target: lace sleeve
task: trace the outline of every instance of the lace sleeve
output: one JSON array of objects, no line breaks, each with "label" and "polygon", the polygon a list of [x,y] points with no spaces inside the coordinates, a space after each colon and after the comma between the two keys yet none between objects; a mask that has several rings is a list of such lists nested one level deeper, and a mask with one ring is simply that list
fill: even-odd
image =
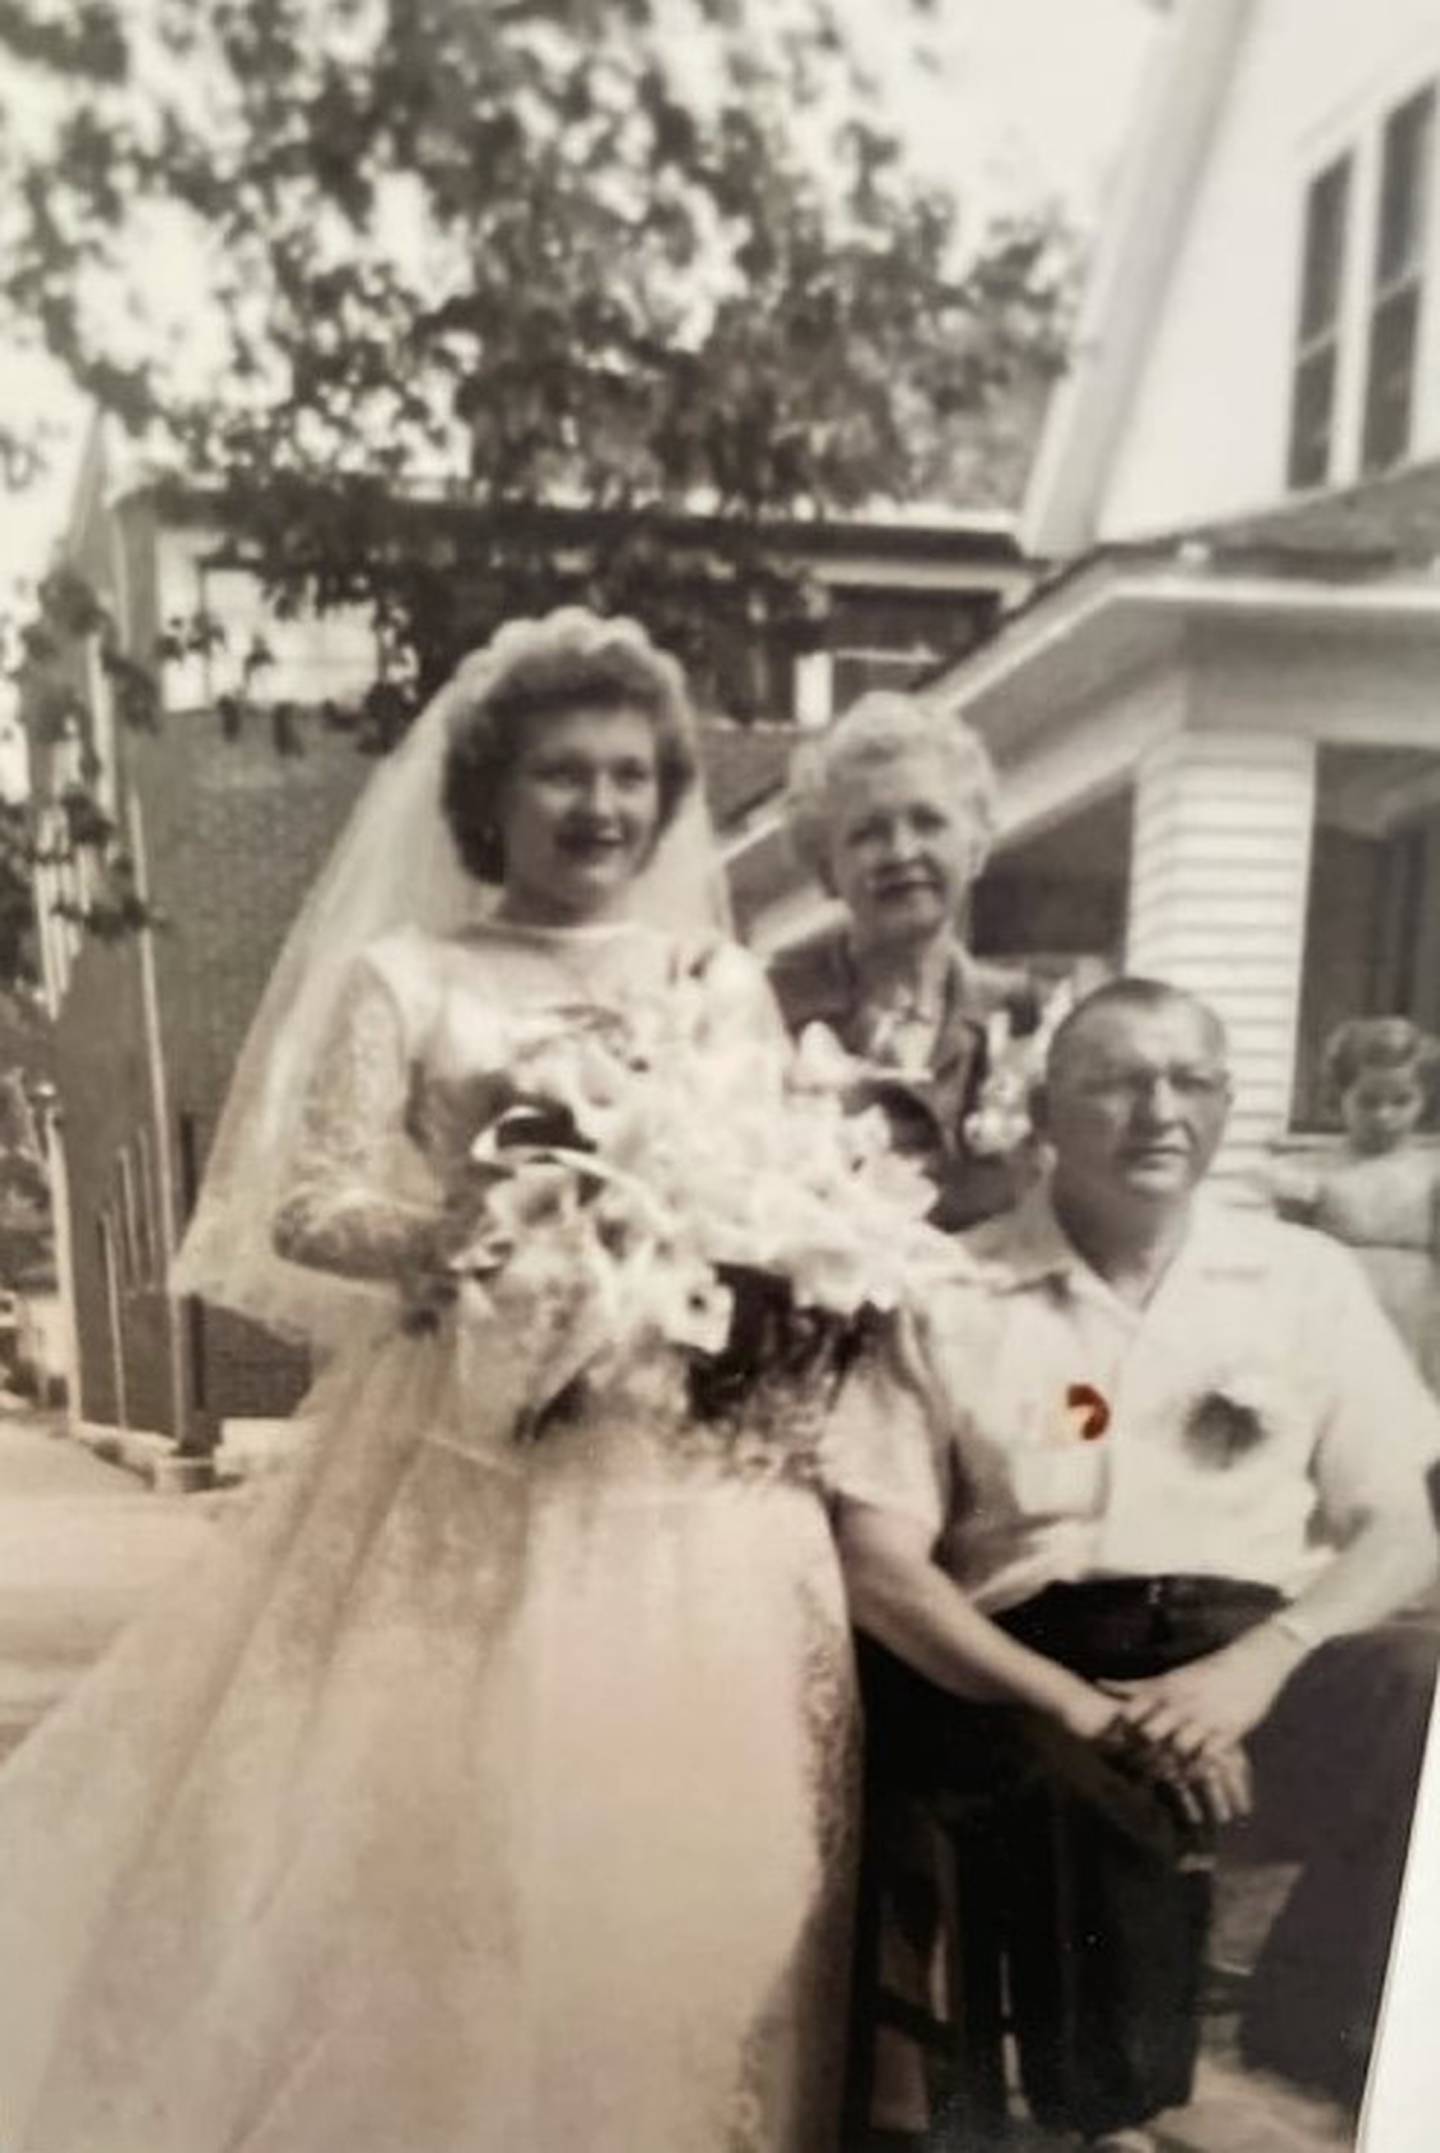
[{"label": "lace sleeve", "polygon": [[425,1262],[444,1209],[437,1185],[432,1198],[419,1184],[420,1155],[405,1128],[411,1076],[404,1021],[396,996],[376,966],[361,960],[341,996],[326,1045],[320,1054],[304,1107],[288,1192],[273,1221],[273,1240],[278,1253],[292,1262],[358,1279],[387,1280]]}]

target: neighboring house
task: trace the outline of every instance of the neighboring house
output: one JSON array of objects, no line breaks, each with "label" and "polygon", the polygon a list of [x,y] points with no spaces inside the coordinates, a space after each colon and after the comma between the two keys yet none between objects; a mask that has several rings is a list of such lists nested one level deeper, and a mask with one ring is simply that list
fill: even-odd
[{"label": "neighboring house", "polygon": [[1031,555],[1052,565],[992,639],[933,683],[934,695],[985,733],[1003,773],[1003,837],[975,909],[979,946],[1060,948],[1184,983],[1214,1001],[1233,1033],[1239,1102],[1224,1166],[1245,1180],[1272,1146],[1324,1120],[1315,1072],[1324,1035],[1343,1015],[1399,1011],[1440,1027],[1440,12],[1421,0],[1185,0],[1164,30],[1129,159],[1096,258],[1072,370],[1054,397],[1021,528]]},{"label": "neighboring house", "polygon": [[[141,890],[166,924],[106,942],[83,932],[54,906],[87,898],[87,867],[43,867],[36,887],[45,998],[54,1023],[56,1104],[46,1136],[58,1212],[56,1245],[72,1411],[82,1424],[145,1434],[198,1451],[290,1412],[307,1382],[305,1359],[248,1323],[200,1303],[177,1304],[166,1291],[167,1266],[190,1209],[238,1049],[285,932],[372,765],[349,733],[330,728],[319,713],[372,680],[375,652],[357,618],[280,622],[266,613],[254,584],[216,562],[217,541],[203,504],[111,467],[103,428],[91,441],[64,554],[108,599],[125,653],[147,662],[164,623],[201,605],[229,629],[228,651],[164,669],[164,724],[154,736],[119,726],[99,662],[81,668],[101,794],[136,863]],[[782,706],[762,725],[710,724],[705,743],[712,811],[721,830],[738,826],[785,769],[798,723],[821,723],[862,678],[910,676],[975,635],[1017,579],[1015,540],[1003,518],[785,526],[778,535],[831,593],[827,648],[797,660]],[[299,755],[280,755],[263,724],[228,738],[217,705],[251,633],[259,631],[275,659],[256,692],[298,706]],[[77,774],[88,743],[78,734],[34,746],[36,796],[52,800]]]},{"label": "neighboring house", "polygon": [[60,1326],[48,1168],[40,1128],[48,1095],[48,1042],[38,1036],[33,1014],[20,996],[0,994],[0,1383],[48,1404],[63,1401],[67,1368]]}]

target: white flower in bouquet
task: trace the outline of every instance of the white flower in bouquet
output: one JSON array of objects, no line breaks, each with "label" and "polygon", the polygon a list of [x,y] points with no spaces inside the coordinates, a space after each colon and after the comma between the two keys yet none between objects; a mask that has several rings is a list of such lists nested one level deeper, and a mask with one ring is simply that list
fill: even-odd
[{"label": "white flower in bouquet", "polygon": [[737,1282],[767,1278],[791,1310],[844,1326],[868,1310],[893,1310],[922,1272],[953,1268],[953,1245],[923,1222],[933,1194],[919,1167],[892,1154],[882,1114],[845,1115],[838,1069],[813,1042],[793,1062],[778,1048],[750,1043],[732,1046],[704,1037],[697,1008],[558,1013],[525,1037],[507,1072],[514,1101],[471,1147],[479,1216],[455,1267],[470,1285],[470,1303],[523,1336],[541,1388],[551,1398],[578,1374],[618,1364],[647,1338],[701,1357],[721,1355],[730,1340]]},{"label": "white flower in bouquet", "polygon": [[977,1157],[1002,1159],[1014,1156],[1035,1138],[1030,1099],[1043,1075],[1050,1042],[1057,1027],[1073,1005],[1074,993],[1066,983],[1049,996],[1036,1029],[1017,1036],[1009,1010],[1001,1009],[988,1020],[986,1043],[986,1072],[975,1107],[964,1122],[966,1143]]}]

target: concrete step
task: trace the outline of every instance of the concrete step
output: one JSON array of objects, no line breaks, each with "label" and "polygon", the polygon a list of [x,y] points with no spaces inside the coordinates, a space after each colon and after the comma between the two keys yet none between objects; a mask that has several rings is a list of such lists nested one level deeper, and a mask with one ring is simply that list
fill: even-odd
[{"label": "concrete step", "polygon": [[1154,2126],[1166,2153],[1351,2153],[1355,2143],[1354,2123],[1344,2110],[1321,2098],[1313,2097],[1268,2074],[1246,2071],[1228,2061],[1205,2055],[1198,2066],[1193,2100],[1184,2110],[1170,2111]]}]

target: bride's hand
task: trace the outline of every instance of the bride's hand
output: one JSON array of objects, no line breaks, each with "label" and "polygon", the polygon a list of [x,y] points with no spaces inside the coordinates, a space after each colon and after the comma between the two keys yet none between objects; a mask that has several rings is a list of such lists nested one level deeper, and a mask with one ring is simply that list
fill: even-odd
[{"label": "bride's hand", "polygon": [[455,1304],[462,1280],[456,1260],[474,1234],[475,1206],[453,1198],[418,1244],[396,1280],[402,1311],[402,1329],[419,1335],[435,1330]]},{"label": "bride's hand", "polygon": [[459,1279],[455,1272],[417,1264],[406,1269],[399,1277],[398,1284],[401,1307],[401,1326],[407,1333],[422,1335],[435,1330],[453,1306],[459,1290]]},{"label": "bride's hand", "polygon": [[466,1274],[478,1268],[489,1273],[494,1265],[478,1258],[475,1244],[489,1197],[501,1175],[486,1161],[469,1162],[452,1177],[441,1210],[418,1241],[397,1281],[402,1305],[404,1329],[420,1332],[433,1331],[454,1306]]}]

